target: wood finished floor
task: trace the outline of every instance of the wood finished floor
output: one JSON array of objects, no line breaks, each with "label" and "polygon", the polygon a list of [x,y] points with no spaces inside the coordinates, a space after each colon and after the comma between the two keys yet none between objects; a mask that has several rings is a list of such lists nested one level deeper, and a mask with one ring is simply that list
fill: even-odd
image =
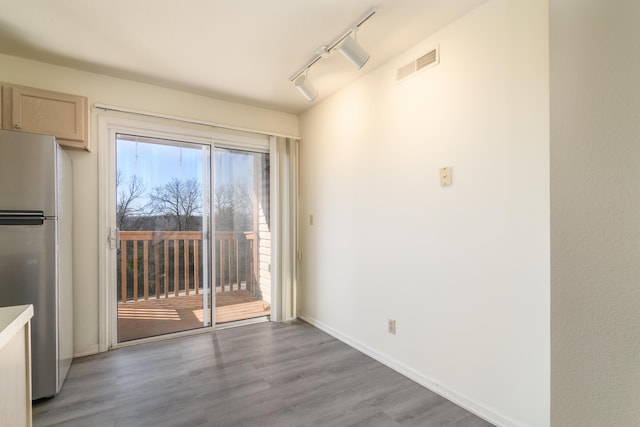
[{"label": "wood finished floor", "polygon": [[298,321],[287,323],[262,323],[193,336],[123,348],[75,360],[60,394],[54,398],[34,403],[34,426],[80,426],[84,427],[117,426],[211,426],[222,427],[253,426],[271,427],[306,426],[401,426],[490,427],[490,424],[319,330],[303,322]]}]

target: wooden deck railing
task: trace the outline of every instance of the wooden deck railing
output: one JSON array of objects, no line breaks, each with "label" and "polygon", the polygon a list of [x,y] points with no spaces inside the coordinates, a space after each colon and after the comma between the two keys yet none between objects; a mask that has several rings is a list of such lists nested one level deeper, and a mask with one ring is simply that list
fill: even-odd
[{"label": "wooden deck railing", "polygon": [[[203,262],[202,232],[194,231],[120,231],[120,249],[118,254],[119,278],[118,300],[122,302],[164,298],[201,293],[202,288]],[[216,232],[214,248],[215,258],[209,265],[215,264],[215,292],[226,292],[244,289],[253,291],[257,288],[258,261],[257,233],[251,231],[246,232]]]}]

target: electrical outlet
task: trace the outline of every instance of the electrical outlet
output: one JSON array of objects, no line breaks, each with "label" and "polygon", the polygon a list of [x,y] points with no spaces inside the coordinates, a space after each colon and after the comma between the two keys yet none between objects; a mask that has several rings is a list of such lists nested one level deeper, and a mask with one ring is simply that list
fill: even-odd
[{"label": "electrical outlet", "polygon": [[396,333],[396,320],[390,319],[388,319],[388,333],[395,335]]}]

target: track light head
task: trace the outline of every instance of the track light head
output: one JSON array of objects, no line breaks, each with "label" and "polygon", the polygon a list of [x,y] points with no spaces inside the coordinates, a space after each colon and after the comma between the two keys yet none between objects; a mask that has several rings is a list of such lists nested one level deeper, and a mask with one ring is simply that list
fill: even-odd
[{"label": "track light head", "polygon": [[353,37],[347,36],[341,44],[336,48],[349,60],[350,60],[357,69],[361,69],[365,65],[368,60],[370,56],[356,41]]},{"label": "track light head", "polygon": [[314,56],[301,68],[295,73],[290,76],[289,79],[310,103],[318,97],[318,92],[308,79],[307,75],[309,68],[321,60],[326,58],[337,49],[359,69],[365,65],[370,56],[355,40],[356,33],[360,26],[363,24],[376,13],[376,9],[370,9],[349,29],[340,35],[329,44],[320,46],[316,51]]},{"label": "track light head", "polygon": [[311,102],[318,96],[318,92],[316,88],[312,84],[305,73],[297,77],[294,81],[296,87],[309,102]]}]

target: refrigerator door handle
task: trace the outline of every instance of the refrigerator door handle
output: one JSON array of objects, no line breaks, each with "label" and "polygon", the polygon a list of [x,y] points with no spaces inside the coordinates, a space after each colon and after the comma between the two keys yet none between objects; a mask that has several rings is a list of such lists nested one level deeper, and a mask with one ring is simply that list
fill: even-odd
[{"label": "refrigerator door handle", "polygon": [[45,219],[44,212],[40,211],[17,211],[13,210],[9,211],[5,210],[0,212],[0,225],[12,225],[16,226],[25,225],[43,225]]},{"label": "refrigerator door handle", "polygon": [[110,243],[110,247],[112,250],[119,249],[120,249],[121,245],[120,240],[120,229],[116,227],[112,227],[109,234],[108,239]]}]

